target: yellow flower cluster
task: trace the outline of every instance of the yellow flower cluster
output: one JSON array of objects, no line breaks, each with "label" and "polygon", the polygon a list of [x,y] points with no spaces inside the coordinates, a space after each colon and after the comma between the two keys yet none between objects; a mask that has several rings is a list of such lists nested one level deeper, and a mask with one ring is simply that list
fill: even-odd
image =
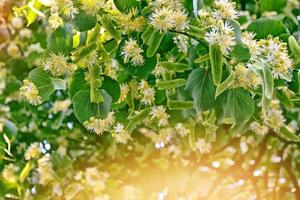
[{"label": "yellow flower cluster", "polygon": [[228,0],[217,0],[214,2],[215,8],[215,9],[213,13],[214,18],[218,20],[219,19],[227,18],[228,19],[236,19],[238,16],[238,11],[236,9],[236,3]]},{"label": "yellow flower cluster", "polygon": [[147,105],[152,105],[154,103],[155,99],[155,92],[154,88],[150,87],[148,83],[144,80],[142,80],[139,84],[138,89],[142,104]]},{"label": "yellow flower cluster", "polygon": [[38,142],[34,142],[36,143],[32,143],[28,148],[25,153],[24,158],[25,156],[25,160],[38,159],[40,157],[41,153],[40,147]]},{"label": "yellow flower cluster", "polygon": [[170,6],[173,4],[165,3],[166,1],[159,4],[158,5],[153,12],[150,17],[150,24],[155,28],[161,31],[166,31],[174,29],[177,31],[183,31],[187,29],[189,24],[188,17],[186,12],[182,6],[174,7],[176,6]]},{"label": "yellow flower cluster", "polygon": [[143,52],[142,47],[141,49],[137,43],[137,41],[131,38],[130,39],[126,41],[123,48],[122,49],[121,55],[123,56],[124,60],[125,63],[132,62],[130,63],[136,66],[140,66],[144,64],[144,59],[142,54]]},{"label": "yellow flower cluster", "polygon": [[162,106],[157,106],[152,108],[150,113],[151,117],[150,118],[151,120],[155,120],[155,122],[158,121],[158,126],[163,127],[168,125],[168,119],[170,116],[166,113],[166,109]]},{"label": "yellow flower cluster", "polygon": [[235,40],[233,27],[228,24],[228,22],[224,22],[221,20],[219,20],[217,24],[214,26],[213,26],[211,30],[205,34],[205,39],[211,44],[212,44],[216,43],[220,45],[222,53],[225,55],[227,55],[231,49],[235,44]]},{"label": "yellow flower cluster", "polygon": [[15,165],[11,163],[7,165],[6,164],[3,170],[2,171],[2,175],[5,180],[9,182],[13,183],[17,181],[17,176],[16,172],[17,173],[19,168]]},{"label": "yellow flower cluster", "polygon": [[129,10],[127,14],[125,14],[121,13],[117,15],[117,21],[124,32],[141,32],[145,26],[146,22],[146,21],[143,16],[137,16],[138,11],[137,8],[133,8]]},{"label": "yellow flower cluster", "polygon": [[269,37],[271,38],[265,39],[263,39],[257,42],[260,47],[261,56],[262,55],[263,55],[268,63],[272,65],[274,77],[278,78],[280,77],[290,81],[290,77],[289,72],[292,68],[292,61],[289,56],[288,53],[287,43],[281,42],[279,38],[278,37],[274,38]]},{"label": "yellow flower cluster", "polygon": [[272,100],[270,104],[270,107],[266,113],[262,118],[263,118],[263,121],[261,125],[260,123],[253,121],[250,125],[250,129],[257,134],[263,136],[267,134],[270,130],[271,129],[276,132],[280,131],[280,128],[284,126],[286,121],[283,115],[283,113],[280,107],[280,102],[277,100]]},{"label": "yellow flower cluster", "polygon": [[125,144],[129,143],[127,142],[132,139],[129,134],[127,130],[125,128],[123,124],[117,123],[112,132],[112,135],[115,139],[117,143]]},{"label": "yellow flower cluster", "polygon": [[51,110],[50,111],[55,114],[57,114],[59,112],[66,112],[71,104],[72,103],[71,100],[67,99],[65,100],[59,101],[55,101]]},{"label": "yellow flower cluster", "polygon": [[96,119],[95,117],[91,117],[89,120],[89,121],[84,122],[85,127],[90,131],[96,133],[98,135],[102,135],[103,133],[111,130],[111,128],[115,122],[115,119],[114,112],[110,112],[105,119]]},{"label": "yellow flower cluster", "polygon": [[26,79],[24,80],[23,81],[23,85],[20,89],[20,95],[24,97],[30,104],[35,105],[41,104],[41,97],[37,94],[39,94],[37,87],[30,81]]},{"label": "yellow flower cluster", "polygon": [[69,63],[68,62],[68,58],[61,54],[56,54],[52,53],[44,60],[43,65],[43,66],[45,70],[50,72],[52,75],[56,76],[69,75],[73,73],[76,68],[76,65]]},{"label": "yellow flower cluster", "polygon": [[92,15],[96,15],[101,7],[104,5],[105,1],[103,0],[80,0],[81,5],[81,9],[84,10],[87,14]]},{"label": "yellow flower cluster", "polygon": [[51,161],[51,157],[45,156],[44,156],[38,160],[38,166],[37,170],[39,174],[39,183],[42,185],[47,185],[47,184],[55,179],[54,174],[55,176],[55,173],[53,169]]},{"label": "yellow flower cluster", "polygon": [[235,76],[235,80],[233,84],[233,87],[239,87],[250,88],[254,88],[259,87],[257,86],[261,84],[261,81],[258,75],[252,70],[246,67],[242,64],[238,64],[237,67],[236,65],[234,70]]},{"label": "yellow flower cluster", "polygon": [[127,96],[129,92],[129,88],[127,84],[122,84],[120,87],[120,96],[118,100],[118,103],[120,103],[126,100]]}]

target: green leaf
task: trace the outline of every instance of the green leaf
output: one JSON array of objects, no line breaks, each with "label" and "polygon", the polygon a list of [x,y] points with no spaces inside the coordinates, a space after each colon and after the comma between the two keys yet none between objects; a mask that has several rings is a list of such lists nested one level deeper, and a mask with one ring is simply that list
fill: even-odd
[{"label": "green leaf", "polygon": [[28,177],[29,174],[34,167],[34,162],[32,161],[28,161],[25,166],[22,170],[19,177],[20,182],[23,183],[26,177]]},{"label": "green leaf", "polygon": [[73,97],[77,92],[81,90],[85,90],[89,89],[88,83],[86,82],[85,77],[85,73],[83,69],[80,69],[73,73],[70,83],[69,88],[69,92],[70,98],[74,98]]},{"label": "green leaf", "polygon": [[105,90],[100,90],[100,92],[104,99],[104,102],[98,104],[90,102],[90,91],[88,90],[80,90],[72,97],[74,113],[77,119],[82,123],[83,123],[91,118],[90,117],[94,116],[100,118],[105,118],[109,112],[111,107],[112,99]]},{"label": "green leaf", "polygon": [[166,68],[168,70],[178,72],[183,72],[188,69],[188,64],[180,63],[174,63],[166,61],[161,61],[163,62],[159,62],[159,65],[162,67]]},{"label": "green leaf", "polygon": [[121,33],[116,28],[110,15],[109,14],[106,14],[102,15],[99,19],[102,25],[107,32],[108,33],[114,38],[117,40],[120,40],[121,38]]},{"label": "green leaf", "polygon": [[249,48],[244,44],[242,43],[237,43],[233,48],[233,49],[230,54],[232,56],[238,61],[243,62],[247,62],[250,58],[251,56]]},{"label": "green leaf", "polygon": [[151,36],[154,34],[155,30],[150,24],[142,34],[141,37],[143,41],[143,43],[149,45],[150,43]]},{"label": "green leaf", "polygon": [[278,36],[281,34],[286,32],[284,25],[282,22],[282,18],[280,17],[275,17],[271,18],[260,18],[250,23],[247,29],[249,31],[255,32],[256,36],[254,36],[258,39],[266,38],[269,35]]},{"label": "green leaf", "polygon": [[241,43],[242,42],[241,37],[242,33],[239,22],[235,21],[237,20],[230,19],[226,19],[226,20],[229,24],[230,25],[234,28],[235,38],[235,39],[237,43]]},{"label": "green leaf", "polygon": [[192,101],[183,101],[169,100],[168,103],[168,108],[171,110],[178,110],[189,109],[193,109],[193,106],[194,102]]},{"label": "green leaf", "polygon": [[300,142],[300,137],[294,133],[289,130],[288,127],[283,127],[279,130],[281,131],[279,132],[281,136],[291,141],[296,142]]},{"label": "green leaf", "polygon": [[17,132],[18,132],[18,128],[17,128],[16,124],[9,120],[6,120],[3,128],[4,134],[5,132],[10,139],[16,136]]},{"label": "green leaf", "polygon": [[208,110],[214,107],[215,105],[215,87],[213,83],[212,79],[208,71],[204,69],[200,68],[193,70],[190,74],[187,81],[186,88],[191,93],[194,100],[194,108],[198,111],[203,111]]},{"label": "green leaf", "polygon": [[37,94],[41,97],[42,101],[47,101],[53,93],[54,91],[54,87],[52,83],[51,79],[47,72],[45,71],[41,68],[36,68],[31,71],[28,76],[28,79],[34,83],[37,88],[39,93]]},{"label": "green leaf", "polygon": [[42,5],[41,4],[38,0],[30,0],[32,1],[28,2],[28,7],[27,7],[25,16],[27,20],[27,26],[32,25],[30,24],[34,23],[38,16],[40,16],[44,17],[44,14],[40,11],[38,10],[40,9]]},{"label": "green leaf", "polygon": [[218,85],[217,84],[216,92],[215,96],[216,98],[231,86],[234,82],[235,78],[235,74],[233,73],[231,73],[227,78],[227,79],[223,81],[223,82]]},{"label": "green leaf", "polygon": [[299,44],[295,38],[294,36],[290,36],[288,39],[288,41],[289,47],[291,51],[294,58],[294,60],[295,64],[299,64],[300,62],[300,48]]},{"label": "green leaf", "polygon": [[115,80],[111,78],[108,76],[104,76],[103,79],[101,89],[104,89],[112,98],[112,102],[116,102],[119,99],[120,95],[120,87],[119,83]]},{"label": "green leaf", "polygon": [[151,57],[154,56],[158,49],[165,35],[164,31],[162,34],[160,31],[156,30],[151,36],[148,49],[147,50],[146,55],[147,57]]},{"label": "green leaf", "polygon": [[260,8],[261,11],[279,11],[283,9],[287,4],[287,0],[259,0]]},{"label": "green leaf", "polygon": [[263,90],[264,94],[267,99],[272,99],[273,94],[274,82],[272,74],[270,67],[270,66],[265,60],[261,59],[260,59],[262,64],[263,80]]},{"label": "green leaf", "polygon": [[238,124],[248,121],[254,113],[255,109],[254,105],[254,101],[251,97],[247,91],[241,88],[239,88],[235,89],[229,90],[225,104],[223,106],[224,111],[225,115],[231,117],[233,120],[235,124]]},{"label": "green leaf", "polygon": [[157,86],[158,90],[162,90],[176,88],[184,86],[186,84],[186,80],[184,79],[175,79],[173,80],[167,81],[157,82],[156,84],[156,88]]},{"label": "green leaf", "polygon": [[71,26],[67,25],[63,26],[65,27],[61,27],[57,28],[53,33],[52,32],[48,38],[47,45],[47,50],[54,53],[61,53],[68,56],[71,51],[73,46],[73,34]]},{"label": "green leaf", "polygon": [[131,133],[140,123],[142,123],[145,118],[148,117],[148,116],[150,112],[150,108],[147,108],[141,111],[137,114],[129,118],[129,122],[126,128],[127,131]]},{"label": "green leaf", "polygon": [[82,32],[87,31],[91,29],[96,25],[97,21],[97,17],[95,16],[87,15],[84,11],[80,10],[78,14],[76,15],[75,20],[75,24],[79,31]]},{"label": "green leaf", "polygon": [[214,84],[217,85],[221,82],[222,78],[222,73],[223,57],[220,45],[218,44],[210,44],[209,47],[209,54],[211,66],[212,72],[212,76]]},{"label": "green leaf", "polygon": [[114,0],[114,3],[115,5],[118,9],[119,10],[122,12],[128,11],[130,9],[136,7],[134,8],[139,8],[140,4],[140,1],[134,0]]}]

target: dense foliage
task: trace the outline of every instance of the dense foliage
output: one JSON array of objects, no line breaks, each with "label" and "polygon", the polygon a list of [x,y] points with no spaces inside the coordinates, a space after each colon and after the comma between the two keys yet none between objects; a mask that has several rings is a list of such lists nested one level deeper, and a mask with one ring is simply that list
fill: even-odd
[{"label": "dense foliage", "polygon": [[300,1],[293,0],[181,0],[0,0],[0,199],[91,199],[96,200],[122,199],[126,200],[155,199],[197,200],[202,199],[223,200],[254,199],[300,199],[300,131]]}]

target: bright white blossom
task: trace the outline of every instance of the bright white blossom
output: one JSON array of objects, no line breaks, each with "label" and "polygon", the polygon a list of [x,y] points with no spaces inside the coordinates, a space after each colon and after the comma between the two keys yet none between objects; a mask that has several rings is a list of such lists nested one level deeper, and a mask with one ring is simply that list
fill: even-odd
[{"label": "bright white blossom", "polygon": [[226,22],[224,23],[221,19],[209,32],[205,34],[205,38],[209,43],[214,44],[216,43],[220,45],[222,53],[226,55],[227,55],[232,48],[235,44],[234,30],[233,27],[228,24],[228,22]]},{"label": "bright white blossom", "polygon": [[143,53],[143,49],[138,46],[137,41],[131,38],[130,39],[126,41],[122,49],[121,55],[123,56],[125,64],[126,63],[130,62],[130,63],[136,66],[140,66],[144,64],[144,59],[142,53]]}]

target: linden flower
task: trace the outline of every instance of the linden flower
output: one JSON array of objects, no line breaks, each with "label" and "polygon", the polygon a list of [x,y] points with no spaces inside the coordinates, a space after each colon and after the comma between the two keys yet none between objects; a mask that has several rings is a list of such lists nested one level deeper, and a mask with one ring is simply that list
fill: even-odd
[{"label": "linden flower", "polygon": [[140,32],[142,31],[145,25],[145,20],[143,16],[140,16],[136,17],[138,12],[138,9],[136,8],[131,8],[127,14],[122,14],[122,13],[118,16],[118,20],[117,20],[120,25],[125,32],[134,32],[132,31]]},{"label": "linden flower", "polygon": [[52,109],[50,111],[54,113],[55,114],[57,114],[59,112],[66,112],[71,104],[72,103],[71,100],[67,99],[67,100],[60,101],[56,101],[53,105]]},{"label": "linden flower", "polygon": [[9,182],[16,182],[17,180],[17,174],[16,174],[18,171],[18,167],[15,165],[11,163],[7,165],[6,164],[2,172],[2,175],[5,180]]},{"label": "linden flower", "polygon": [[236,4],[235,2],[231,2],[228,0],[216,0],[214,3],[216,8],[213,13],[214,17],[217,19],[227,18],[232,19],[236,19],[238,16],[238,11],[236,9]]},{"label": "linden flower", "polygon": [[142,104],[146,105],[150,105],[154,103],[155,99],[155,90],[151,87],[149,85],[147,81],[143,80],[139,83],[138,88]]},{"label": "linden flower", "polygon": [[253,71],[249,69],[243,65],[242,64],[238,64],[235,68],[234,73],[235,71],[235,81],[233,85],[236,87],[242,87],[247,88],[252,87],[254,88],[261,84],[261,80],[259,76]]},{"label": "linden flower", "polygon": [[113,132],[113,136],[116,140],[119,143],[123,144],[127,144],[129,140],[131,140],[132,139],[129,134],[125,128],[123,124],[117,123],[117,124],[114,128]]},{"label": "linden flower", "polygon": [[248,46],[251,56],[251,57],[256,56],[258,56],[260,54],[260,50],[259,46],[257,42],[254,38],[255,36],[255,34],[251,32],[243,32],[242,35],[241,39],[244,44]]},{"label": "linden flower", "polygon": [[183,10],[177,10],[173,12],[174,26],[175,30],[179,31],[183,31],[187,29],[188,27],[189,21],[188,23],[188,18],[187,13]]},{"label": "linden flower", "polygon": [[118,103],[120,103],[124,101],[126,99],[129,92],[129,88],[127,84],[122,84],[120,87],[120,96],[118,100]]},{"label": "linden flower", "polygon": [[208,143],[203,139],[198,139],[196,143],[196,148],[198,149],[201,154],[205,154],[210,153],[211,149],[212,148],[210,143]]},{"label": "linden flower", "polygon": [[175,130],[178,135],[180,135],[180,137],[184,137],[190,134],[191,133],[190,129],[189,129],[185,127],[184,127],[182,123],[177,123],[175,126]]},{"label": "linden flower", "polygon": [[140,66],[144,64],[144,59],[142,55],[143,51],[138,45],[136,40],[135,40],[131,38],[127,41],[126,41],[124,46],[122,49],[121,55],[123,56],[125,64],[126,63],[128,63],[130,61],[133,65],[138,66]]},{"label": "linden flower", "polygon": [[158,126],[163,127],[163,126],[167,126],[168,124],[168,119],[170,116],[166,113],[166,109],[162,106],[155,106],[157,107],[153,107],[150,113],[151,117],[151,120],[158,120]]},{"label": "linden flower", "polygon": [[151,14],[150,19],[150,24],[155,28],[161,31],[167,31],[173,29],[173,28],[175,24],[175,20],[173,16],[173,13],[171,9],[167,7],[164,7],[160,9],[157,9]]},{"label": "linden flower", "polygon": [[289,81],[291,78],[289,72],[292,68],[292,61],[289,56],[288,53],[287,43],[281,42],[278,37],[275,38],[263,39],[258,42],[260,49],[261,53],[271,65],[273,70],[272,71],[276,79],[277,78],[281,77]]},{"label": "linden flower", "polygon": [[32,143],[28,148],[25,153],[25,160],[27,160],[36,159],[40,157],[41,153],[41,152],[40,148],[39,143],[35,142],[36,143]]},{"label": "linden flower", "polygon": [[155,91],[154,89],[150,87],[150,88],[145,89],[144,91],[140,92],[142,94],[142,98],[141,100],[142,104],[146,105],[150,105],[154,103],[155,99]]},{"label": "linden flower", "polygon": [[189,43],[188,39],[189,39],[188,37],[184,35],[178,34],[177,36],[176,34],[173,38],[174,43],[175,43],[178,50],[183,53],[187,54],[188,52],[188,43],[189,45],[188,41]]},{"label": "linden flower", "polygon": [[164,7],[168,7],[175,10],[176,9],[182,9],[183,7],[182,0],[156,0],[154,3],[156,7],[160,7],[158,8]]},{"label": "linden flower", "polygon": [[38,160],[38,166],[37,170],[39,174],[39,183],[42,185],[47,185],[47,184],[55,179],[54,176],[54,172],[52,167],[51,158],[46,156],[44,156]]},{"label": "linden flower", "polygon": [[21,54],[19,48],[16,44],[12,43],[10,43],[7,48],[7,54],[12,57],[19,57]]},{"label": "linden flower", "polygon": [[43,63],[43,66],[45,70],[51,72],[51,74],[55,76],[70,75],[76,68],[76,66],[67,62],[68,58],[61,54],[57,54],[51,53],[48,58],[45,59]]},{"label": "linden flower", "polygon": [[105,119],[97,119],[93,117],[90,118],[89,121],[84,122],[84,126],[90,131],[96,133],[97,135],[101,135],[105,132],[109,131],[110,130],[112,125],[115,123],[115,119],[114,112],[110,112]]},{"label": "linden flower", "polygon": [[264,122],[267,126],[271,128],[276,132],[277,132],[281,129],[280,128],[284,126],[285,120],[284,116],[283,115],[282,110],[278,109],[271,108],[266,114],[266,116],[264,116]]},{"label": "linden flower", "polygon": [[220,45],[221,46],[221,50],[223,54],[227,55],[231,49],[231,47],[235,45],[235,42],[234,31],[233,27],[228,24],[228,22],[225,22],[225,23],[221,20],[219,21],[218,21],[217,25],[212,28],[211,31],[205,34],[205,38],[208,42],[212,44],[216,43]]},{"label": "linden flower", "polygon": [[63,25],[63,20],[59,15],[58,13],[53,13],[55,14],[51,14],[48,20],[49,25],[53,30],[54,28],[54,30]]},{"label": "linden flower", "polygon": [[81,9],[85,11],[87,14],[92,15],[96,15],[101,7],[103,6],[104,2],[103,0],[80,0],[80,1],[82,5],[81,4]]},{"label": "linden flower", "polygon": [[266,126],[262,125],[255,121],[250,124],[250,129],[255,133],[261,136],[266,136],[264,135],[268,134],[269,128]]},{"label": "linden flower", "polygon": [[39,93],[37,87],[30,81],[26,79],[24,80],[23,81],[23,85],[20,89],[20,95],[25,97],[25,98],[29,103],[33,105],[37,105],[41,103],[41,97],[37,94]]}]

